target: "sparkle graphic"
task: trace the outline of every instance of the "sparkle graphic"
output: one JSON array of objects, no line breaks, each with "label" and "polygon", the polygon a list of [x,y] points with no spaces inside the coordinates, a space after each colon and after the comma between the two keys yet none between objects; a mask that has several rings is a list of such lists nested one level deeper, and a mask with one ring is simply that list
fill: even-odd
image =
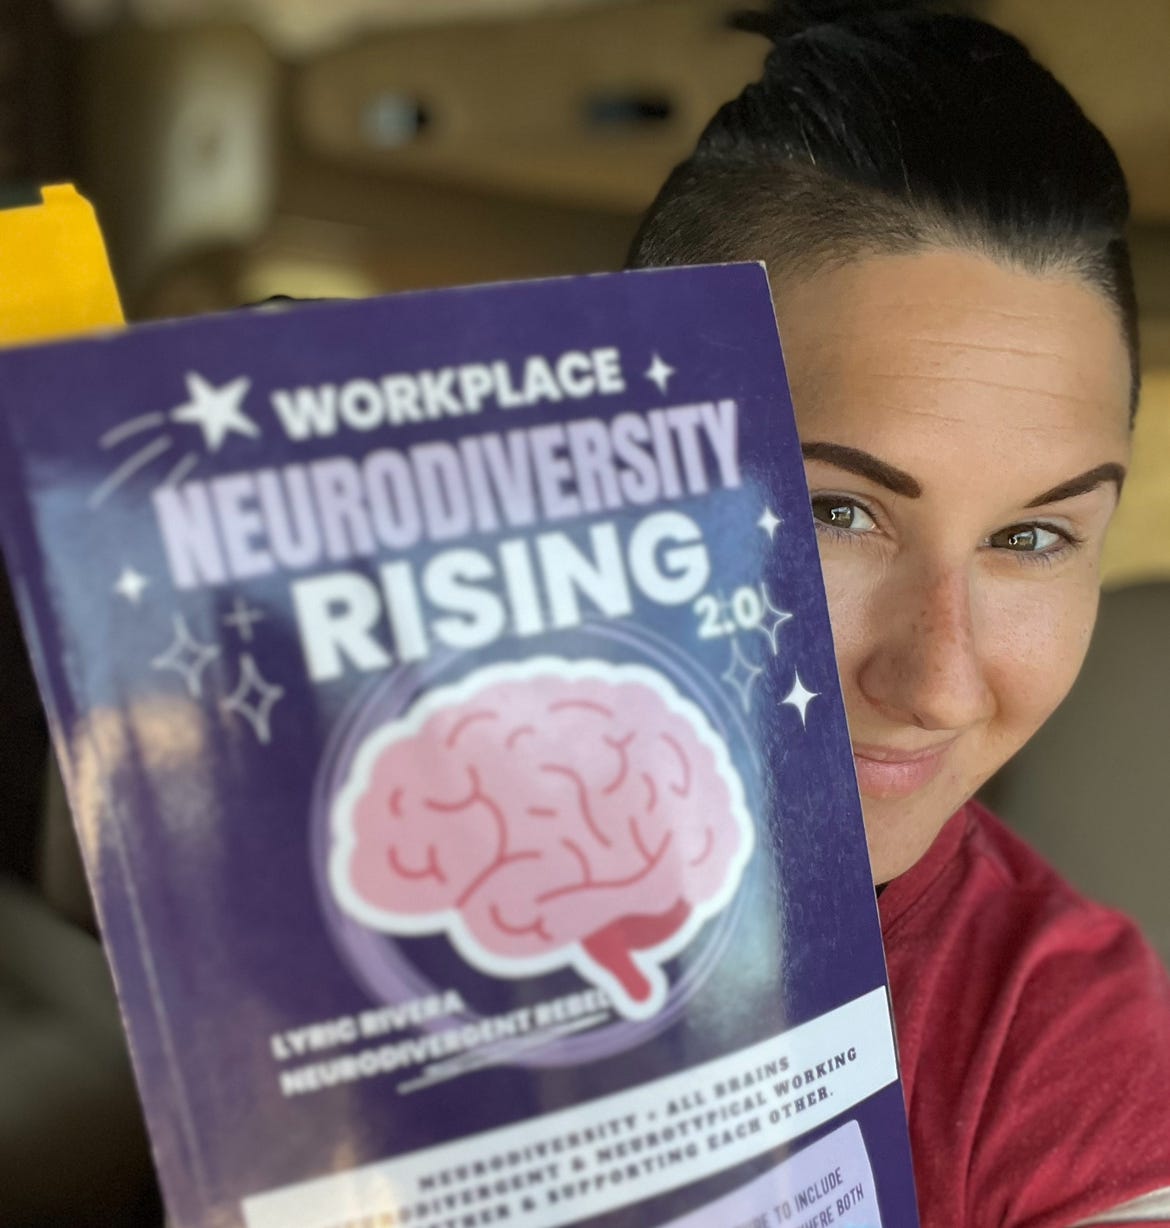
[{"label": "sparkle graphic", "polygon": [[798,672],[794,674],[794,683],[789,693],[781,702],[794,708],[799,712],[803,726],[806,725],[806,711],[811,700],[817,697],[819,693],[809,691],[801,681]]},{"label": "sparkle graphic", "polygon": [[265,620],[265,614],[257,608],[249,606],[243,598],[237,597],[231,612],[221,620],[225,626],[235,629],[244,643],[251,643],[254,637],[253,629],[254,625]]},{"label": "sparkle graphic", "polygon": [[248,377],[240,376],[219,387],[213,386],[196,372],[188,372],[185,377],[189,398],[188,402],[172,410],[170,417],[173,422],[196,425],[203,431],[205,445],[210,452],[218,451],[229,434],[234,433],[257,439],[261,428],[243,411],[242,402],[252,382]]},{"label": "sparkle graphic", "polygon": [[266,745],[271,739],[270,719],[273,709],[284,694],[284,689],[263,679],[252,655],[244,652],[240,658],[240,678],[234,692],[220,704],[224,710],[234,712],[243,717],[251,726],[258,740]]},{"label": "sparkle graphic", "polygon": [[770,507],[766,507],[756,523],[758,527],[762,529],[769,536],[770,540],[774,540],[775,530],[783,524],[783,520],[773,512]]},{"label": "sparkle graphic", "polygon": [[738,694],[745,713],[750,712],[753,685],[764,672],[762,668],[754,665],[745,657],[739,647],[738,639],[732,638],[730,642],[730,662],[728,668],[721,676],[722,680]]},{"label": "sparkle graphic", "polygon": [[773,657],[779,654],[779,632],[781,627],[794,618],[793,614],[782,610],[775,606],[769,596],[765,583],[761,582],[759,589],[765,610],[765,617],[754,627],[768,640]]},{"label": "sparkle graphic", "polygon": [[676,370],[665,362],[658,353],[654,353],[650,367],[644,373],[645,378],[655,383],[662,394],[666,395],[669,380]]},{"label": "sparkle graphic", "polygon": [[219,656],[220,650],[217,646],[200,642],[193,637],[183,614],[174,614],[175,635],[171,645],[161,654],[151,661],[152,667],[159,670],[168,670],[181,674],[191,696],[197,698],[201,696],[203,671]]},{"label": "sparkle graphic", "polygon": [[127,565],[122,571],[117,581],[113,587],[113,591],[124,598],[133,605],[139,605],[143,592],[149,585],[149,580],[133,568]]}]

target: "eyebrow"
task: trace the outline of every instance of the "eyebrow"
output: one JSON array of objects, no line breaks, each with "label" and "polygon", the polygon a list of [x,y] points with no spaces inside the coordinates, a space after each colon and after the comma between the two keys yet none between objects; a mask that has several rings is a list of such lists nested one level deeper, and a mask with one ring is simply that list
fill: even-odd
[{"label": "eyebrow", "polygon": [[[805,459],[823,461],[873,481],[897,494],[912,498],[921,497],[923,487],[909,474],[860,449],[823,441],[814,441],[802,444],[801,451]],[[1026,504],[1026,508],[1035,508],[1090,492],[1105,482],[1113,481],[1119,493],[1127,476],[1124,466],[1111,462],[1102,464],[1047,490]]]},{"label": "eyebrow", "polygon": [[922,493],[922,485],[909,474],[862,450],[829,442],[808,442],[801,445],[802,454],[806,460],[820,460],[873,481],[897,494],[917,499]]},{"label": "eyebrow", "polygon": [[1028,503],[1026,507],[1033,508],[1071,498],[1088,492],[1108,481],[1112,481],[1120,493],[1126,474],[1125,467],[1116,463],[1105,463],[1087,471],[1046,491]]}]

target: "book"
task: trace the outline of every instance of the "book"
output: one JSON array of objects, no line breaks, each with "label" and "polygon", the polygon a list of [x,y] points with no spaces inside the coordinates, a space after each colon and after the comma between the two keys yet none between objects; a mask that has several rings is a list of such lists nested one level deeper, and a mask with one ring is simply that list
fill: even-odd
[{"label": "book", "polygon": [[880,934],[802,464],[765,271],[754,264],[493,285],[169,322],[0,353],[0,531],[110,956],[169,1215],[177,1228],[475,1228],[914,1225],[913,1183]]}]

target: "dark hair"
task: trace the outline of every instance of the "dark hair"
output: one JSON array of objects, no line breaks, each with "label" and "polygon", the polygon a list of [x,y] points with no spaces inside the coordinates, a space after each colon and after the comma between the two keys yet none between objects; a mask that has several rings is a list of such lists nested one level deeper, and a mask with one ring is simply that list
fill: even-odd
[{"label": "dark hair", "polygon": [[1111,146],[1060,83],[1012,36],[973,17],[872,0],[808,0],[773,5],[770,12],[741,14],[732,24],[768,35],[774,42],[761,78],[720,109],[702,134],[692,155],[672,172],[637,231],[628,261],[633,267],[767,258],[774,277],[796,275],[869,254],[907,252],[938,244],[982,252],[1008,265],[1037,273],[1071,273],[1102,293],[1117,311],[1133,369],[1133,406],[1140,379],[1136,302],[1125,230],[1130,210],[1125,178]]}]

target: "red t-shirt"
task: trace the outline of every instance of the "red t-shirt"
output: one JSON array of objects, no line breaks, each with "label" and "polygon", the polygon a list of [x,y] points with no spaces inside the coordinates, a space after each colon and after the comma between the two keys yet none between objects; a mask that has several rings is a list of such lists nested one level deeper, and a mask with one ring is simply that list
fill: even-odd
[{"label": "red t-shirt", "polygon": [[[880,904],[923,1228],[1064,1228],[1170,1187],[1170,980],[1159,960],[1127,918],[1084,899],[982,807],[972,802],[950,820],[923,859],[882,891]],[[1170,1225],[1170,1215],[1145,1201],[1146,1213],[1113,1222]]]}]

